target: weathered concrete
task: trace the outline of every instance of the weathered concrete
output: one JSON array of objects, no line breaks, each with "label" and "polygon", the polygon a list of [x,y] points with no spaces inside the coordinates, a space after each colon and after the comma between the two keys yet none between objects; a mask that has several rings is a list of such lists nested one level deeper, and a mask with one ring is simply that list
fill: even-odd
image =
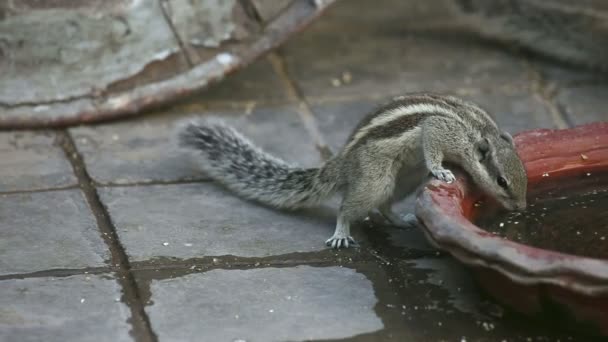
[{"label": "weathered concrete", "polygon": [[608,86],[605,84],[583,84],[566,88],[560,91],[557,97],[558,102],[566,113],[569,119],[573,124],[577,125],[599,121],[608,121]]},{"label": "weathered concrete", "polygon": [[267,59],[261,59],[251,65],[228,76],[221,82],[209,87],[206,91],[193,95],[191,98],[183,100],[171,108],[177,111],[182,110],[190,112],[196,109],[191,106],[197,103],[201,105],[199,111],[209,110],[208,106],[213,106],[236,107],[233,109],[251,110],[248,108],[253,108],[262,106],[266,106],[270,103],[283,103],[287,102],[288,96],[282,82]]},{"label": "weathered concrete", "polygon": [[66,190],[35,193],[0,195],[0,275],[32,272],[55,269],[68,269],[90,267],[105,266],[104,260],[109,260],[109,253],[101,237],[92,214],[80,190]]},{"label": "weathered concrete", "polygon": [[297,214],[276,211],[237,198],[213,184],[185,184],[181,185],[118,188],[99,189],[102,200],[107,207],[117,228],[119,236],[131,259],[140,261],[156,257],[192,258],[196,257],[230,255],[249,257],[261,257],[298,252],[309,252],[322,250],[326,248],[324,241],[333,234],[335,222],[335,214],[330,210]]},{"label": "weathered concrete", "polygon": [[70,186],[76,184],[76,178],[72,172],[72,168],[61,148],[57,146],[55,134],[50,132],[2,132],[0,136],[0,192],[43,189]]},{"label": "weathered concrete", "polygon": [[[4,76],[0,81],[0,128],[57,126],[96,121],[134,114],[185,96],[206,87],[279,45],[290,35],[300,30],[322,13],[333,0],[317,1],[291,1],[287,4],[280,0],[254,4],[247,1],[227,0],[165,1],[139,1],[113,0],[103,6],[97,1],[85,1],[75,5],[69,1],[60,0],[49,3],[27,2],[7,2],[0,5],[0,67]],[[256,12],[277,14],[266,19]]]},{"label": "weathered concrete", "polygon": [[[338,150],[360,118],[391,95],[414,90],[448,91],[474,100],[489,110],[501,126],[510,132],[539,127],[552,127],[605,119],[603,92],[607,82],[600,77],[562,68],[454,33],[442,0],[428,2],[348,0],[339,2],[329,15],[271,59],[263,60],[207,92],[150,114],[145,120],[131,120],[69,130],[83,159],[86,171],[93,179],[105,208],[92,203],[96,214],[106,213],[113,227],[103,227],[113,245],[114,269],[120,269],[119,287],[109,276],[82,276],[82,267],[108,267],[109,254],[81,191],[38,191],[45,188],[70,186],[77,182],[60,146],[53,145],[54,133],[0,133],[0,191],[18,192],[0,198],[0,340],[40,340],[49,336],[62,340],[129,340],[128,329],[138,341],[201,340],[205,341],[342,339],[350,341],[589,341],[587,337],[563,332],[560,326],[538,324],[506,310],[483,295],[475,285],[473,275],[451,257],[430,247],[419,228],[403,230],[392,227],[377,214],[357,224],[353,234],[362,245],[352,250],[327,250],[323,242],[334,232],[336,201],[329,208],[295,212],[279,212],[240,199],[208,181],[197,170],[195,160],[177,151],[169,140],[176,122],[189,115],[216,115],[225,118],[261,147],[278,156],[305,166],[317,165],[320,159],[311,139],[315,126],[334,151]],[[190,59],[203,56],[200,48],[185,36],[181,34]],[[397,213],[412,213],[413,197],[396,205]],[[288,74],[276,73],[274,69],[285,57]],[[278,7],[258,12],[265,17],[282,10]],[[268,6],[267,0],[253,0],[255,6]],[[191,27],[195,39],[204,26]],[[112,241],[111,228],[117,231],[118,241]],[[129,260],[123,260],[120,247],[124,247]],[[80,172],[81,185],[89,187]],[[126,304],[113,302],[121,296]],[[131,86],[123,83],[114,90]]]},{"label": "weathered concrete", "polygon": [[[516,86],[525,90],[528,83],[524,66],[520,64],[510,55],[501,50],[477,44],[469,38],[456,35],[445,37],[429,33],[400,31],[399,35],[389,35],[384,32],[375,31],[363,33],[356,30],[345,30],[343,26],[338,26],[334,29],[316,30],[314,26],[306,34],[294,38],[283,48],[291,71],[300,84],[306,95],[315,98],[339,97],[356,98],[362,95],[379,97],[400,94],[406,92],[430,90],[448,92],[464,95],[476,89],[487,89]],[[318,51],[332,51],[322,59],[318,59]],[[332,17],[334,11],[330,11],[327,16]],[[349,25],[362,25],[354,21]],[[370,1],[369,5],[377,6]],[[318,60],[311,64],[310,60]],[[428,77],[431,73],[436,76]]]},{"label": "weathered concrete", "polygon": [[63,278],[37,278],[4,280],[0,282],[0,340],[8,342],[12,341],[27,342],[41,341],[50,342],[103,342],[134,341],[129,334],[130,327],[127,321],[130,317],[129,308],[120,301],[121,289],[111,275],[77,275]]},{"label": "weathered concrete", "polygon": [[485,92],[470,95],[465,97],[477,103],[489,112],[493,116],[499,127],[513,134],[525,130],[541,128],[559,128],[559,122],[555,120],[546,104],[543,103],[540,97],[525,91],[512,89],[509,91]]},{"label": "weathered concrete", "polygon": [[154,281],[151,286],[153,304],[145,308],[161,341],[181,341],[205,339],[211,341],[291,341],[345,338],[382,329],[384,323],[375,315],[374,306],[377,301],[371,283],[365,276],[347,268],[298,266],[293,268],[268,268],[252,270],[216,270],[175,279]]},{"label": "weathered concrete", "polygon": [[[106,6],[94,6],[94,2],[88,1],[76,6],[65,4],[45,7],[29,4],[7,9],[7,15],[0,23],[0,30],[2,34],[4,55],[10,57],[3,60],[3,85],[0,89],[0,102],[12,105],[65,100],[89,95],[91,88],[104,89],[113,83],[138,73],[151,61],[162,60],[179,51],[179,47],[169,26],[165,22],[157,20],[163,17],[159,2],[136,2],[114,0]],[[113,51],[107,48],[113,46]],[[155,21],[155,25],[148,24]]]}]

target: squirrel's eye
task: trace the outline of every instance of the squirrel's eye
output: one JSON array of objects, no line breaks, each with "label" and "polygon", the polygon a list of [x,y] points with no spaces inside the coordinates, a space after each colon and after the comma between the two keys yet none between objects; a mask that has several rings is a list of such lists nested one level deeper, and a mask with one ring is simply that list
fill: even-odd
[{"label": "squirrel's eye", "polygon": [[508,186],[506,179],[501,176],[500,175],[497,179],[497,181],[498,185],[502,187],[503,188],[507,188],[507,184]]}]

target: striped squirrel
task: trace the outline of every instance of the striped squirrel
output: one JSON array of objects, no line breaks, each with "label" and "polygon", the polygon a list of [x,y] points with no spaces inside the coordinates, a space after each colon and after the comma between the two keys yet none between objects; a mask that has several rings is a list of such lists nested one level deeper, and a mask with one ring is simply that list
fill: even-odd
[{"label": "striped squirrel", "polygon": [[488,38],[508,43],[513,43],[534,52],[571,64],[608,72],[608,3],[604,0],[583,0],[577,1],[565,0],[454,0],[450,2],[455,8],[455,13],[459,14],[463,24],[477,33]]},{"label": "striped squirrel", "polygon": [[410,224],[391,211],[391,205],[414,191],[429,174],[443,181],[452,182],[455,178],[452,172],[443,166],[444,162],[457,164],[469,174],[476,185],[508,210],[518,210],[526,207],[527,177],[522,163],[515,151],[512,138],[508,133],[501,131],[487,113],[474,104],[455,97],[428,93],[417,93],[398,97],[367,115],[354,130],[341,151],[319,168],[305,169],[293,166],[262,151],[234,129],[217,120],[189,121],[178,130],[178,144],[202,153],[201,168],[207,175],[241,197],[278,208],[293,209],[315,205],[337,192],[342,194],[335,232],[325,243],[334,248],[347,247],[355,243],[350,234],[350,224],[376,208],[389,221],[400,228]]}]

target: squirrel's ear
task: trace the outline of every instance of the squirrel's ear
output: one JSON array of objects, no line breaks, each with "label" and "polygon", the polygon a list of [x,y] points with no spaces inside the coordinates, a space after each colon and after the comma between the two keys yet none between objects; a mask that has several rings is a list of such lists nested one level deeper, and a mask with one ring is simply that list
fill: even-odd
[{"label": "squirrel's ear", "polygon": [[480,161],[484,160],[489,155],[491,147],[489,139],[484,137],[477,144],[477,149],[480,155]]},{"label": "squirrel's ear", "polygon": [[514,142],[512,137],[511,134],[505,131],[502,131],[500,135],[501,138],[509,143],[514,146]]}]

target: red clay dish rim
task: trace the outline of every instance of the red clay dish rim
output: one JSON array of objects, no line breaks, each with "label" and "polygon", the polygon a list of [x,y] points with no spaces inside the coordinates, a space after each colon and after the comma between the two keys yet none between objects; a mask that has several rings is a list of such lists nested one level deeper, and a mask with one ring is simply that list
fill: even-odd
[{"label": "red clay dish rim", "polygon": [[[525,285],[552,284],[587,295],[608,295],[608,260],[589,258],[536,248],[498,237],[474,225],[469,219],[473,214],[474,204],[481,196],[473,191],[462,174],[458,174],[456,182],[449,184],[436,180],[429,181],[418,195],[416,203],[416,215],[423,224],[423,230],[429,241],[436,247],[447,251],[462,262],[469,265],[488,268],[498,271],[515,282]],[[608,171],[608,122],[600,122],[562,130],[541,129],[523,132],[514,137],[518,152],[524,162],[529,180],[529,186],[539,183],[543,177],[566,177],[589,172]]]}]

